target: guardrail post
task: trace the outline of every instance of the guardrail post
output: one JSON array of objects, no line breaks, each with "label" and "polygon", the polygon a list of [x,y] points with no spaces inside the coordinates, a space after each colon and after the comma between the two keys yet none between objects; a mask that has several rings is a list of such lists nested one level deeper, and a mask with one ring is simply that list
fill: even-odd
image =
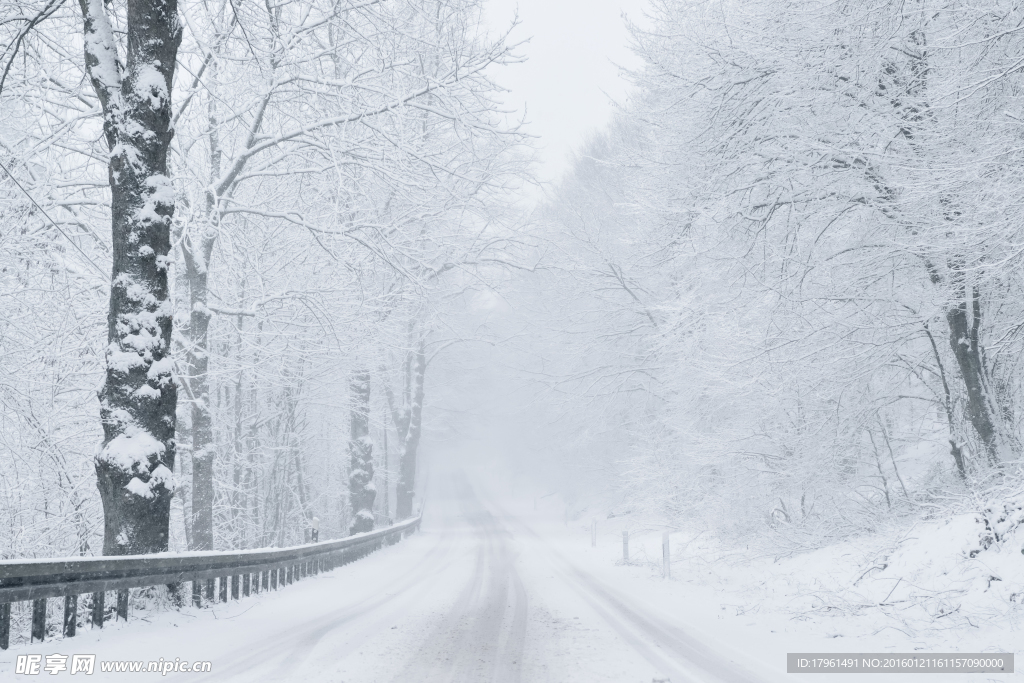
[{"label": "guardrail post", "polygon": [[[116,599],[114,615],[127,621],[131,588],[166,584],[176,602],[184,598],[182,581],[190,580],[193,605],[200,607],[228,601],[228,581],[231,581],[231,599],[236,600],[264,590],[276,590],[300,580],[326,572],[365,556],[387,543],[389,539],[402,537],[418,528],[418,519],[395,528],[383,529],[368,537],[325,542],[324,547],[281,549],[250,557],[233,553],[201,553],[185,562],[178,558],[167,560],[160,558],[127,558],[115,560],[104,558],[63,558],[53,561],[44,569],[32,563],[0,561],[5,578],[3,590],[7,603],[0,603],[0,650],[6,650],[10,644],[11,600],[31,603],[31,640],[45,640],[48,598],[64,598],[61,630],[65,637],[76,636],[80,595],[90,595],[81,591],[99,585],[105,589],[91,593],[91,605],[82,607],[94,627],[102,628],[106,617],[105,608],[106,592],[114,592]],[[206,579],[212,566],[229,574]],[[23,581],[34,587],[25,590],[19,583]]]},{"label": "guardrail post", "polygon": [[624,563],[629,563],[629,534],[628,530],[623,530],[622,534],[622,538],[623,558]]},{"label": "guardrail post", "polygon": [[126,621],[128,617],[128,603],[129,593],[128,589],[124,589],[117,591],[117,616]]},{"label": "guardrail post", "polygon": [[9,647],[10,625],[11,607],[10,603],[2,603],[0,606],[0,650],[7,650]]},{"label": "guardrail post", "polygon": [[77,594],[65,595],[64,603],[63,634],[66,637],[73,637],[76,635],[77,617]]},{"label": "guardrail post", "polygon": [[31,637],[31,641],[38,640],[42,641],[45,637],[46,598],[32,600],[33,607],[32,612]]},{"label": "guardrail post", "polygon": [[105,597],[105,591],[100,591],[92,594],[92,611],[91,620],[94,627],[102,628],[104,619]]},{"label": "guardrail post", "polygon": [[671,574],[670,557],[670,549],[669,532],[664,532],[662,538],[663,562],[663,578],[670,578]]}]

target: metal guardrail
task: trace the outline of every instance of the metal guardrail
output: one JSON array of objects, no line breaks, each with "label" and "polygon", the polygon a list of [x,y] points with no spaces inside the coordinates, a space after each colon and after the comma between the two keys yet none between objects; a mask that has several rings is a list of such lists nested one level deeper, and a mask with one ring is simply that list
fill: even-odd
[{"label": "metal guardrail", "polygon": [[417,529],[421,520],[419,516],[387,528],[335,540],[271,550],[261,549],[230,552],[190,552],[131,556],[0,561],[0,650],[9,648],[12,602],[33,602],[31,640],[45,639],[46,602],[51,598],[64,597],[63,634],[74,637],[77,626],[77,597],[82,594],[92,594],[91,621],[94,626],[103,627],[105,592],[117,591],[116,616],[127,620],[129,589],[167,584],[180,586],[184,582],[191,582],[193,605],[227,601],[229,586],[232,599],[268,590],[273,590],[305,577],[327,571],[360,558],[385,545],[392,545]]}]

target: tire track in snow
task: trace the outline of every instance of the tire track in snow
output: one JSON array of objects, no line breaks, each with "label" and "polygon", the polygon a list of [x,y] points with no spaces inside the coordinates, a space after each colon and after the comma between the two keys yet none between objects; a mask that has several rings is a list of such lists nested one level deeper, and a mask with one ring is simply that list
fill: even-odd
[{"label": "tire track in snow", "polygon": [[429,683],[449,683],[471,681],[485,683],[519,683],[525,639],[527,616],[527,593],[514,567],[514,559],[508,545],[509,534],[492,514],[484,508],[468,483],[459,476],[456,493],[463,506],[462,517],[469,523],[476,548],[476,561],[471,581],[457,598],[455,610],[443,617],[395,681],[399,683],[410,681]]},{"label": "tire track in snow", "polygon": [[524,531],[546,555],[560,578],[599,614],[616,633],[653,666],[671,677],[673,683],[688,681],[695,683],[762,683],[763,679],[720,653],[687,632],[655,615],[629,605],[624,597],[596,578],[578,568],[524,522],[494,504],[503,521]]},{"label": "tire track in snow", "polygon": [[[194,680],[209,682],[238,678],[246,681],[263,680],[273,681],[288,680],[309,657],[319,642],[331,632],[377,611],[425,583],[437,580],[451,563],[454,547],[450,539],[442,535],[436,545],[424,555],[423,560],[404,574],[388,592],[371,596],[355,603],[346,605],[304,624],[293,632],[283,635],[278,632],[231,654],[225,659],[217,659],[218,671],[209,676]],[[284,657],[276,666],[269,666],[271,660]],[[285,595],[275,596],[284,601]]]}]

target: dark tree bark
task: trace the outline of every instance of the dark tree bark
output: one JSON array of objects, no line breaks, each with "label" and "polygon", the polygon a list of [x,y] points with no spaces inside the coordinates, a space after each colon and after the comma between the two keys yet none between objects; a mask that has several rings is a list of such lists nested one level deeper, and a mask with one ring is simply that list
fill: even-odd
[{"label": "dark tree bark", "polygon": [[927,323],[925,323],[924,328],[930,343],[936,363],[943,389],[943,406],[947,420],[949,432],[950,453],[954,460],[960,479],[966,481],[967,473],[962,450],[956,438],[956,431],[951,394],[944,367],[936,342]]},{"label": "dark tree bark", "polygon": [[413,516],[413,500],[415,493],[418,447],[421,433],[422,407],[424,396],[424,382],[426,366],[425,353],[425,340],[420,336],[411,366],[408,395],[409,401],[406,409],[405,428],[399,470],[399,478],[396,484],[396,515],[400,520]]},{"label": "dark tree bark", "polygon": [[[209,331],[211,312],[207,307],[209,268],[217,235],[215,210],[217,203],[213,187],[221,172],[222,151],[219,144],[217,97],[211,97],[208,110],[210,157],[210,184],[205,196],[205,229],[198,238],[189,231],[182,241],[182,251],[189,291],[190,315],[187,333],[189,343],[187,351],[191,404],[192,440],[192,550],[213,550],[214,463],[216,452],[213,430],[212,406],[210,399],[209,358],[210,354]],[[216,87],[218,69],[216,60],[211,60],[209,68],[211,88]]]},{"label": "dark tree bark", "polygon": [[[1000,461],[1000,436],[996,421],[997,409],[989,389],[983,349],[978,339],[982,320],[980,295],[976,287],[967,287],[962,267],[955,265],[951,269],[951,282],[956,303],[945,312],[950,335],[950,345],[965,385],[967,395],[966,410],[967,416],[978,435],[990,464],[998,465]],[[970,316],[967,310],[970,303]]]},{"label": "dark tree bark", "polygon": [[[986,457],[991,464],[999,465],[1002,439],[997,418],[999,414],[996,402],[988,387],[988,374],[979,337],[982,318],[982,308],[979,289],[967,286],[964,254],[955,254],[947,260],[948,274],[944,274],[930,257],[924,257],[924,264],[931,283],[951,289],[950,302],[945,311],[950,343],[967,394],[966,415],[980,439]],[[879,85],[879,94],[888,99],[900,124],[900,133],[913,153],[924,156],[919,146],[920,130],[929,120],[930,105],[927,98],[929,72],[927,39],[922,28],[910,32],[900,52],[907,64],[902,68],[894,61],[889,61],[883,69],[883,78]],[[940,361],[950,432],[951,453],[961,477],[966,478],[966,468],[962,451],[955,438],[949,387]],[[879,191],[883,212],[887,217],[896,218],[895,206],[898,195],[890,185],[874,175],[872,180]],[[940,203],[948,228],[947,236],[953,235],[960,215],[951,197],[941,197]],[[938,351],[929,331],[934,354],[939,361]]]},{"label": "dark tree bark", "polygon": [[350,535],[374,530],[373,506],[376,495],[376,490],[373,483],[374,467],[369,429],[370,399],[370,372],[362,371],[355,374],[351,381],[351,394],[352,406],[350,415],[349,466],[349,484],[350,500],[353,516],[349,531]]},{"label": "dark tree bark", "polygon": [[104,437],[95,465],[104,513],[104,555],[154,553],[167,549],[175,447],[176,388],[173,381],[170,340],[172,322],[167,273],[174,198],[165,160],[173,134],[171,126],[171,93],[176,56],[181,37],[176,0],[126,0],[126,50],[123,64],[104,0],[79,0],[84,22],[85,63],[102,108],[104,135],[109,149],[108,178],[111,190],[113,260],[109,310],[105,381],[99,395]]},{"label": "dark tree bark", "polygon": [[213,550],[213,507],[214,499],[213,472],[215,449],[209,375],[209,328],[212,315],[206,306],[208,291],[208,266],[215,240],[209,236],[196,243],[187,235],[182,244],[190,295],[189,346],[187,353],[190,392],[192,397],[191,416],[192,464],[192,550]]},{"label": "dark tree bark", "polygon": [[[425,372],[426,368],[425,339],[421,334],[415,342],[415,350],[408,353],[403,363],[403,380],[402,405],[398,405],[392,389],[385,380],[384,388],[400,445],[399,462],[399,476],[396,485],[396,518],[401,520],[412,516],[415,491],[417,465],[416,461],[421,430]],[[410,325],[410,340],[414,339],[415,325]],[[386,376],[386,371],[382,368],[381,376]]]}]

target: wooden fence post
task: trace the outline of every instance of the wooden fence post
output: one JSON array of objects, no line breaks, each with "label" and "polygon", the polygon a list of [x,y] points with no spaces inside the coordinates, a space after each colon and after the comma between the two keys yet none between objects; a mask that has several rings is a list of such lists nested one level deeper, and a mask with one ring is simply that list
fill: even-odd
[{"label": "wooden fence post", "polygon": [[231,589],[231,599],[237,601],[239,598],[239,591],[240,575],[233,575],[230,577]]},{"label": "wooden fence post", "polygon": [[202,585],[201,581],[197,579],[193,579],[191,583],[192,587],[192,602],[195,607],[201,607],[202,603]]},{"label": "wooden fence post", "polygon": [[7,650],[9,647],[11,603],[0,603],[0,650]]},{"label": "wooden fence post", "polygon": [[41,599],[36,599],[32,601],[33,608],[32,610],[31,641],[40,640],[44,640],[45,636],[46,605],[47,599],[43,598]]},{"label": "wooden fence post", "polygon": [[117,616],[126,621],[128,618],[128,607],[129,589],[123,589],[118,591],[117,592]]},{"label": "wooden fence post", "polygon": [[104,619],[105,601],[105,591],[100,591],[92,594],[92,623],[94,627],[102,628]]},{"label": "wooden fence post", "polygon": [[227,583],[228,585],[227,576],[222,576],[218,578],[219,586],[219,602],[227,602],[228,598]]},{"label": "wooden fence post", "polygon": [[242,593],[243,597],[249,597],[250,593],[251,583],[251,578],[252,574],[250,572],[246,572],[242,577]]},{"label": "wooden fence post", "polygon": [[77,594],[70,594],[65,596],[64,605],[64,615],[62,632],[65,637],[73,637],[76,635],[77,619]]}]

